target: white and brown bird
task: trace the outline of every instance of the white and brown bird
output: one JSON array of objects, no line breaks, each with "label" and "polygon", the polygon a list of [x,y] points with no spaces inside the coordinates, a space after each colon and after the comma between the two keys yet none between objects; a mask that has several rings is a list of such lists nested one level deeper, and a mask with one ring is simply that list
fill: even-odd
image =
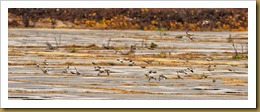
[{"label": "white and brown bird", "polygon": [[140,67],[142,68],[146,68],[146,66],[141,65]]},{"label": "white and brown bird", "polygon": [[228,71],[232,71],[235,72],[235,70],[230,68],[231,67],[228,67]]},{"label": "white and brown bird", "polygon": [[75,66],[74,69],[75,70],[69,70],[70,75],[71,74],[80,75],[80,74],[76,68]]},{"label": "white and brown bird", "polygon": [[54,47],[47,41],[45,41],[46,46],[46,50],[44,51],[54,50]]},{"label": "white and brown bird", "polygon": [[193,40],[194,36],[193,38],[194,34],[190,34],[189,35],[188,30],[186,30],[186,37],[187,37],[191,40]]},{"label": "white and brown bird", "polygon": [[36,67],[40,67],[40,66],[35,60],[34,65],[36,65]]},{"label": "white and brown bird", "polygon": [[157,78],[149,74],[144,74],[148,79],[149,82],[152,78],[153,79],[157,81]]},{"label": "white and brown bird", "polygon": [[180,75],[177,75],[177,78],[184,80]]},{"label": "white and brown bird", "polygon": [[48,64],[47,60],[44,60],[43,64],[47,66],[49,63]]},{"label": "white and brown bird", "polygon": [[154,70],[151,70],[147,73],[151,74],[154,73],[154,74],[158,72]]},{"label": "white and brown bird", "polygon": [[215,67],[213,68],[210,64],[207,69],[209,71],[214,71]]},{"label": "white and brown bird", "polygon": [[94,66],[94,71],[101,71],[99,70],[103,67],[99,66]]},{"label": "white and brown bird", "polygon": [[208,78],[208,74],[207,76],[204,72],[198,76],[200,76],[200,79],[203,79]]},{"label": "white and brown bird", "polygon": [[110,74],[110,70],[108,69],[104,69],[106,70],[100,70],[98,74],[96,75],[99,76],[109,76]]},{"label": "white and brown bird", "polygon": [[123,60],[122,60],[118,58],[117,57],[117,61],[121,62],[122,64],[123,62]]},{"label": "white and brown bird", "polygon": [[155,60],[142,60],[148,64],[150,64]]},{"label": "white and brown bird", "polygon": [[67,66],[66,69],[63,70],[62,73],[70,73],[69,66]]},{"label": "white and brown bird", "polygon": [[165,80],[168,79],[165,75],[159,75],[159,81],[163,79]]},{"label": "white and brown bird", "polygon": [[75,66],[74,68],[76,71],[76,75],[80,75],[80,73],[76,68]]},{"label": "white and brown bird", "polygon": [[49,72],[48,68],[44,67],[45,68],[41,68],[42,72],[46,75],[48,75],[48,70]]},{"label": "white and brown bird", "polygon": [[96,63],[94,62],[92,62],[92,65],[96,65]]},{"label": "white and brown bird", "polygon": [[188,68],[186,69],[190,71],[190,72],[194,73],[194,70],[192,68]]},{"label": "white and brown bird", "polygon": [[205,59],[208,61],[213,61],[213,59],[207,58]]},{"label": "white and brown bird", "polygon": [[216,81],[215,77],[212,81],[214,84]]},{"label": "white and brown bird", "polygon": [[176,74],[182,73],[186,74],[187,76],[187,74],[186,70],[180,70],[176,71],[178,73]]},{"label": "white and brown bird", "polygon": [[130,60],[128,66],[134,66],[135,64],[135,62],[131,61]]}]

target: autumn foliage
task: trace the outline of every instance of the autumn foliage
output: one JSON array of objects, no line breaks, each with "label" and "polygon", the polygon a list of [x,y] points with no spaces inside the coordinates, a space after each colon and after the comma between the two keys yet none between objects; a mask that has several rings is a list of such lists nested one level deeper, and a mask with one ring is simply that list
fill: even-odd
[{"label": "autumn foliage", "polygon": [[[228,8],[210,9],[212,8],[163,8],[119,8],[95,8],[73,9],[69,8],[59,9],[50,9],[42,8],[38,9],[22,8],[9,8],[8,12],[9,16],[8,23],[10,28],[42,28],[69,28],[92,29],[98,29],[137,30],[146,30],[179,31],[183,31],[187,29],[187,28],[192,31],[248,31],[248,9]],[[204,20],[210,22],[207,24],[202,24]],[[42,25],[38,24],[42,23]]]}]

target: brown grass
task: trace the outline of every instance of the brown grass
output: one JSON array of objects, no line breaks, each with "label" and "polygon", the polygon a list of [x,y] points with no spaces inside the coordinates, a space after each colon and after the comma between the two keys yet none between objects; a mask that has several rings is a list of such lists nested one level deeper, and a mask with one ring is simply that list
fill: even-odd
[{"label": "brown grass", "polygon": [[124,83],[121,85],[126,86],[137,86],[137,84],[135,83]]},{"label": "brown grass", "polygon": [[28,65],[34,65],[34,62],[31,61],[31,62],[18,63],[8,63],[9,66],[15,66]]},{"label": "brown grass", "polygon": [[147,84],[143,84],[146,86],[158,86],[158,82],[150,82]]},{"label": "brown grass", "polygon": [[8,53],[8,56],[26,56],[24,54],[18,53]]},{"label": "brown grass", "polygon": [[28,35],[18,34],[10,34],[9,32],[8,37],[30,37]]},{"label": "brown grass", "polygon": [[152,92],[137,90],[130,90],[118,88],[114,88],[102,87],[98,87],[84,86],[77,86],[80,88],[97,89],[104,90],[110,90],[120,94],[161,94],[163,93],[156,92]]},{"label": "brown grass", "polygon": [[199,86],[215,86],[217,85],[209,84],[199,84]]},{"label": "brown grass", "polygon": [[244,80],[236,78],[229,78],[223,77],[220,77],[216,78],[216,79],[224,81],[224,84],[228,84],[241,83],[248,83],[248,81],[246,80]]},{"label": "brown grass", "polygon": [[183,83],[171,83],[170,86],[187,86],[187,84]]},{"label": "brown grass", "polygon": [[240,84],[231,84],[231,86],[244,86],[246,85]]},{"label": "brown grass", "polygon": [[102,50],[103,48],[96,45],[97,44],[83,45],[72,44],[70,45],[59,46],[59,48],[63,48],[67,49],[71,48],[75,48],[87,50],[87,49],[96,50]]}]

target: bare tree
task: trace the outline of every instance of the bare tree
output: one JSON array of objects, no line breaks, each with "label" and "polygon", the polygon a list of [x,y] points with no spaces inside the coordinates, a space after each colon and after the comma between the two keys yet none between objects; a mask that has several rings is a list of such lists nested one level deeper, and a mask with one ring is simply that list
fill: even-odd
[{"label": "bare tree", "polygon": [[106,47],[103,43],[103,48],[107,49],[111,49],[110,48],[109,44],[110,46],[111,36],[108,41]]},{"label": "bare tree", "polygon": [[143,39],[141,43],[141,46],[143,49],[144,45],[145,39]]},{"label": "bare tree", "polygon": [[61,45],[61,35],[60,33],[59,41],[59,45]]},{"label": "bare tree", "polygon": [[56,44],[56,46],[59,46],[57,41],[56,37],[54,37]]},{"label": "bare tree", "polygon": [[234,42],[232,42],[231,45],[232,45],[235,52],[235,57],[237,57],[238,56],[237,45],[236,46]]}]

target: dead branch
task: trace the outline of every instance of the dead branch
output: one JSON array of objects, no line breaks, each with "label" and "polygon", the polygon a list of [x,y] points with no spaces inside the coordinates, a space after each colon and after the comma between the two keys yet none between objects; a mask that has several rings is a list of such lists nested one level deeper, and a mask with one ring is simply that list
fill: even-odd
[{"label": "dead branch", "polygon": [[60,33],[59,41],[59,45],[61,45],[61,35]]},{"label": "dead branch", "polygon": [[111,49],[110,48],[109,44],[110,46],[111,36],[108,41],[106,47],[103,43],[103,48],[107,49]]},{"label": "dead branch", "polygon": [[243,50],[243,44],[240,44],[242,49],[241,51],[242,55],[244,53]]},{"label": "dead branch", "polygon": [[238,55],[237,48],[237,44],[236,46],[234,42],[232,42],[231,45],[232,45],[235,52],[235,57],[239,56]]},{"label": "dead branch", "polygon": [[59,46],[57,41],[56,37],[54,37],[56,44],[56,46]]},{"label": "dead branch", "polygon": [[145,39],[143,39],[141,43],[141,47],[143,48]]},{"label": "dead branch", "polygon": [[107,46],[108,48],[111,40],[111,37],[110,37],[107,44]]}]

